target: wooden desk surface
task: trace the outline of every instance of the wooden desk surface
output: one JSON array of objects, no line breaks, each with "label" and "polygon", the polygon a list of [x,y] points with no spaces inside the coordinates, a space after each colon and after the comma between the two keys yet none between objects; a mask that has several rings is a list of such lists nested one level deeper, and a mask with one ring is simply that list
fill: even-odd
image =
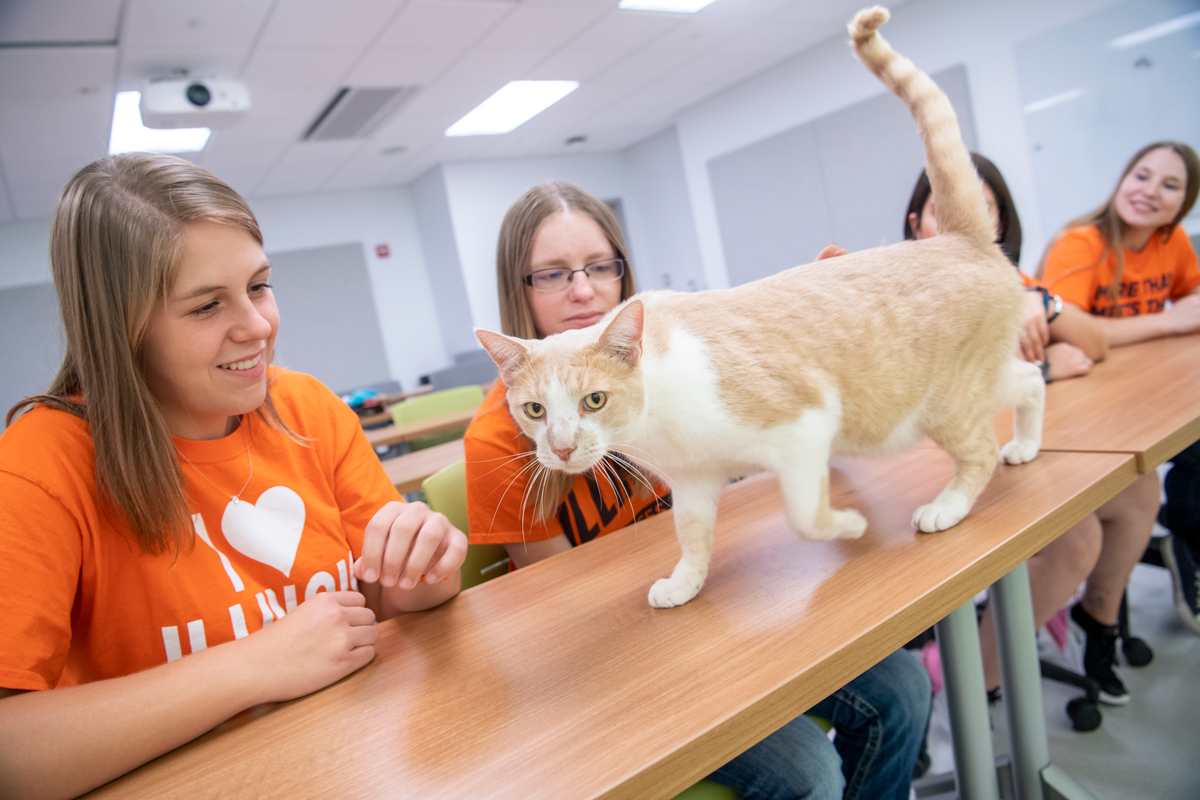
[{"label": "wooden desk surface", "polygon": [[650,608],[645,598],[651,582],[668,574],[679,557],[669,512],[568,552],[466,591],[442,607],[382,623],[377,658],[363,670],[309,697],[242,716],[93,793],[95,797],[287,797],[554,798],[669,798],[804,711],[977,593],[1134,480],[1135,462],[1129,455],[1049,453],[1022,467],[1000,467],[970,516],[957,528],[938,534],[915,534],[909,525],[914,508],[935,496],[953,472],[952,461],[942,452],[924,448],[897,459],[836,461],[829,488],[836,507],[855,506],[869,518],[867,533],[858,541],[811,543],[798,540],[786,525],[775,479],[761,475],[727,488],[721,504],[709,582],[693,602],[670,611]]},{"label": "wooden desk surface", "polygon": [[[1113,349],[1106,360],[1094,366],[1088,376],[1051,383],[1047,388],[1047,403],[1042,450],[1061,451],[1134,453],[1140,474],[1151,471],[1200,437],[1200,335],[1162,339]],[[1012,438],[1011,411],[996,416],[996,431],[1001,444]]]},{"label": "wooden desk surface", "polygon": [[419,438],[449,430],[466,427],[473,417],[476,409],[470,409],[435,416],[401,425],[391,425],[386,427],[364,431],[373,447],[388,445]]},{"label": "wooden desk surface", "polygon": [[403,494],[419,490],[424,480],[438,471],[457,462],[465,459],[465,448],[463,439],[456,440],[382,461],[382,466],[397,490]]}]

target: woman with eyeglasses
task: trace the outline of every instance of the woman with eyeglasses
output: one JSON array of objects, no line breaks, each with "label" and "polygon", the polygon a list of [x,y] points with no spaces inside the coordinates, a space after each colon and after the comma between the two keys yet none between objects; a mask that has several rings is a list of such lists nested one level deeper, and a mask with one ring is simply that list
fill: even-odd
[{"label": "woman with eyeglasses", "polygon": [[[834,744],[809,717],[799,717],[709,776],[710,780],[734,788],[744,800],[798,798],[907,798],[930,705],[930,682],[924,670],[912,655],[902,650],[890,656],[809,711],[831,722],[838,732]],[[553,473],[533,480],[529,470],[532,447],[509,414],[504,384],[498,380],[468,429],[465,440],[469,525],[472,543],[503,543],[518,569],[580,545],[671,507],[669,491],[651,476],[620,468],[606,480],[588,473],[576,476]],[[502,223],[496,255],[503,333],[532,340],[593,325],[636,291],[623,238],[611,209],[588,193],[565,183],[535,186],[513,204]],[[536,520],[532,496],[546,493],[562,498],[554,515]],[[830,247],[820,257],[836,256],[838,249]]]}]

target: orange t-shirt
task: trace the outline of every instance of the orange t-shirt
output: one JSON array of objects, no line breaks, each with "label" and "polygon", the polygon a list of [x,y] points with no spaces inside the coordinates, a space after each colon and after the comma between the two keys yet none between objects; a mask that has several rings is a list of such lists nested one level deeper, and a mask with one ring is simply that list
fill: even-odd
[{"label": "orange t-shirt", "polygon": [[[381,467],[353,412],[313,377],[276,369],[272,395],[280,417],[297,433],[312,440],[302,446],[250,414],[233,434],[214,441],[173,440],[180,453],[196,535],[193,550],[178,555],[145,555],[98,505],[93,444],[85,420],[41,406],[20,417],[0,438],[0,625],[0,688],[39,690],[130,674],[260,630],[318,592],[357,588],[349,569],[360,553],[365,525],[384,503],[401,499]],[[250,478],[237,503],[230,499]]]},{"label": "orange t-shirt", "polygon": [[[1178,300],[1200,285],[1200,272],[1195,251],[1181,226],[1177,226],[1167,242],[1155,234],[1141,252],[1124,251],[1125,263],[1120,286],[1119,304],[1122,317],[1163,312],[1168,300]],[[1112,305],[1107,292],[1116,274],[1116,252],[1111,250],[1101,262],[1107,243],[1095,226],[1083,226],[1067,232],[1055,243],[1047,260],[1042,280],[1052,293],[1094,315],[1106,315]]]},{"label": "orange t-shirt", "polygon": [[526,506],[531,470],[525,470],[534,456],[518,457],[533,448],[510,415],[506,399],[506,387],[498,379],[469,426],[465,436],[467,489],[470,541],[475,544],[548,540],[563,533],[576,546],[671,507],[669,490],[660,486],[654,498],[638,497],[638,487],[624,480],[620,493],[609,482],[590,473],[579,475],[553,516],[545,521],[535,521],[533,509]]}]

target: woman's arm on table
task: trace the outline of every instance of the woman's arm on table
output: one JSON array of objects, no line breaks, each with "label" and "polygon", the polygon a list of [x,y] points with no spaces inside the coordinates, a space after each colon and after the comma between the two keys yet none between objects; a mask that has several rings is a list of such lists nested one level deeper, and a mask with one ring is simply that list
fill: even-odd
[{"label": "woman's arm on table", "polygon": [[1061,314],[1050,324],[1050,342],[1065,342],[1073,345],[1081,350],[1094,362],[1102,361],[1107,355],[1109,342],[1100,319],[1069,303],[1064,303]]},{"label": "woman's arm on table", "polygon": [[0,793],[7,798],[71,798],[108,782],[197,737],[241,711],[259,704],[288,700],[317,691],[371,662],[377,637],[374,612],[365,607],[363,595],[355,592],[322,592],[273,624],[244,638],[215,646],[170,663],[131,675],[64,688],[23,692],[0,688]]},{"label": "woman's arm on table", "polygon": [[1168,309],[1161,313],[1119,318],[1096,317],[1101,323],[1110,345],[1116,347],[1168,336],[1189,334],[1200,330],[1200,290],[1195,290],[1176,302]]}]

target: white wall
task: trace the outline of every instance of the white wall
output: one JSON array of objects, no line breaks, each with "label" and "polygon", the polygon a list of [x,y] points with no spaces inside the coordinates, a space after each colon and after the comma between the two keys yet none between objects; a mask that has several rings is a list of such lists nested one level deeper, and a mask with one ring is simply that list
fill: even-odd
[{"label": "white wall", "polygon": [[[899,52],[913,60],[924,72],[935,72],[960,63],[966,66],[981,152],[993,160],[1004,174],[1021,215],[1024,232],[1023,265],[1035,264],[1050,232],[1041,228],[1013,48],[1017,42],[1119,2],[1115,0],[1007,0],[1003,3],[978,0],[913,0],[898,8],[882,32]],[[887,91],[853,56],[844,38],[838,37],[682,112],[677,125],[705,277],[711,288],[729,285],[707,169],[710,159]]]},{"label": "white wall", "polygon": [[673,126],[624,151],[627,173],[627,190],[624,209],[630,240],[629,246],[634,253],[639,289],[669,288],[680,291],[694,291],[706,288],[699,246],[677,130]]},{"label": "white wall", "polygon": [[[267,253],[355,242],[362,243],[391,376],[408,388],[416,385],[419,376],[447,366],[450,360],[445,351],[433,300],[411,194],[404,186],[251,199],[250,204],[262,227]],[[378,258],[375,250],[377,244],[388,244],[390,257]],[[282,325],[287,325],[287,308],[281,308]],[[349,319],[342,324],[355,324]]]},{"label": "white wall", "polygon": [[0,223],[0,288],[47,282],[52,280],[48,252],[51,223],[50,218],[20,222]]}]

